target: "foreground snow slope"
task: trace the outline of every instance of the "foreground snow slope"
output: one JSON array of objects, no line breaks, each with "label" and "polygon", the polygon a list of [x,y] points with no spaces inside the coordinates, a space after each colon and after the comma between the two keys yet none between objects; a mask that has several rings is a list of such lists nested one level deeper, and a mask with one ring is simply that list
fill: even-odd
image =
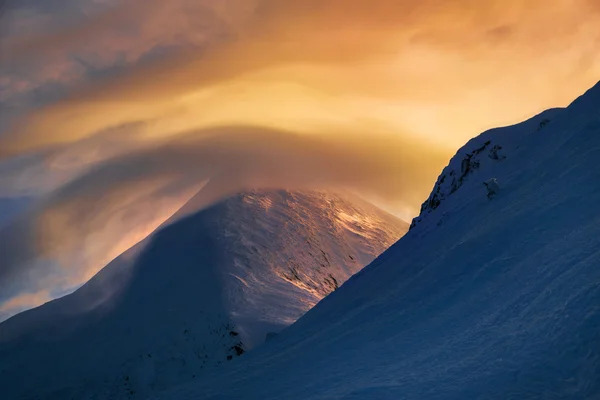
[{"label": "foreground snow slope", "polygon": [[226,364],[242,353],[265,340],[266,334],[279,331],[296,320],[323,297],[372,260],[409,229],[407,224],[369,204],[353,198],[324,192],[250,191],[225,200],[208,209],[178,220],[126,252],[74,293],[13,317],[0,325],[0,398],[67,399],[146,398],[150,393],[187,380],[200,379],[202,374],[220,364]]},{"label": "foreground snow slope", "polygon": [[[234,368],[200,383],[187,384],[159,397],[167,400],[269,399],[600,399],[600,88],[599,84],[566,109],[548,111],[518,125],[486,132],[463,147],[444,170],[410,232],[375,261],[326,298],[278,337],[235,361]],[[496,178],[501,191],[489,200],[483,182]]]}]

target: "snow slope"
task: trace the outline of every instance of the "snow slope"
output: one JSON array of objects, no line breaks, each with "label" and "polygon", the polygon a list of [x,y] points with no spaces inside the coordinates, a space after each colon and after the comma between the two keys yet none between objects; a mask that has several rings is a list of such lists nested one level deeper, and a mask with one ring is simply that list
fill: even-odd
[{"label": "snow slope", "polygon": [[[232,368],[203,381],[187,384],[158,396],[162,400],[313,399],[600,399],[600,83],[565,109],[547,111],[519,125],[487,131],[462,148],[443,171],[409,232],[398,242],[277,337],[235,361]],[[495,177],[501,190],[490,199],[483,183]]]},{"label": "snow slope", "polygon": [[221,202],[205,210],[178,218],[119,257],[74,293],[18,315],[0,324],[0,398],[5,399],[141,399],[154,392],[188,380],[201,379],[202,374],[220,364],[225,364],[295,321],[324,296],[332,291],[398,239],[409,228],[407,224],[369,204],[353,198],[324,192],[249,191]]}]

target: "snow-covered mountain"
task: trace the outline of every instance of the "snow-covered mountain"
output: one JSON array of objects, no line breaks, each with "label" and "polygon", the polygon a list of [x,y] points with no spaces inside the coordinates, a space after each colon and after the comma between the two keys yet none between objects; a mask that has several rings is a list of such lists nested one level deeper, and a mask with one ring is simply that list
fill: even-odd
[{"label": "snow-covered mountain", "polygon": [[[547,111],[519,125],[488,131],[464,146],[444,169],[411,229],[403,238],[280,335],[236,361],[231,369],[200,382],[189,383],[159,397],[166,400],[305,399],[600,399],[600,83],[567,108]],[[494,182],[493,194],[487,189]]]},{"label": "snow-covered mountain", "polygon": [[[4,399],[113,399],[146,398],[150,393],[187,380],[201,379],[202,374],[220,364],[225,364],[289,325],[383,251],[408,230],[408,224],[349,194],[337,195],[326,192],[273,191],[249,191],[230,198],[202,211],[178,218],[120,256],[74,293],[18,315],[0,324],[0,397]],[[194,204],[193,198],[183,209],[187,214]]]}]

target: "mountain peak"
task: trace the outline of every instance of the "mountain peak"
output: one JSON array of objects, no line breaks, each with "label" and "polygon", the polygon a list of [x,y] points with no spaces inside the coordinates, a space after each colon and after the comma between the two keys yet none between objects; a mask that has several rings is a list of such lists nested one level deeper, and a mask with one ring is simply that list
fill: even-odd
[{"label": "mountain peak", "polygon": [[589,89],[583,94],[573,101],[569,106],[569,108],[584,108],[582,111],[589,113],[590,112],[596,111],[596,114],[600,114],[600,107],[597,105],[600,104],[600,80],[594,86]]},{"label": "mountain peak", "polygon": [[[515,155],[530,146],[544,148],[551,132],[560,132],[555,138],[565,139],[582,131],[588,132],[600,128],[600,80],[596,85],[575,100],[566,108],[556,108],[547,110],[521,123],[506,127],[491,129],[472,139],[459,150],[439,176],[430,195],[422,205],[420,213],[411,223],[411,229],[422,223],[429,214],[436,214],[436,224],[441,224],[451,208],[460,207],[453,201],[447,201],[450,197],[455,198],[454,193],[460,190],[470,192],[472,196],[479,198],[484,195],[484,182],[503,174],[506,169],[502,164],[511,163]],[[506,184],[506,180],[502,179],[500,186]]]},{"label": "mountain peak", "polygon": [[[221,201],[206,209],[186,215],[164,227],[111,263],[81,288],[72,294],[11,318],[0,325],[0,385],[8,398],[31,393],[48,399],[85,398],[90,393],[101,398],[144,398],[153,391],[195,378],[265,341],[267,335],[281,331],[396,241],[407,230],[407,224],[364,202],[354,202],[352,198],[322,191],[248,190]],[[19,376],[28,370],[27,385]]]}]

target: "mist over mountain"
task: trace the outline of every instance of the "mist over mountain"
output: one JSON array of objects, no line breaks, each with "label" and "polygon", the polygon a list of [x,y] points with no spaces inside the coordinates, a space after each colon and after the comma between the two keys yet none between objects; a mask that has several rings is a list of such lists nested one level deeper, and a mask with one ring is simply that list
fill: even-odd
[{"label": "mist over mountain", "polygon": [[116,259],[74,293],[13,317],[0,325],[0,385],[8,398],[54,399],[145,398],[152,392],[201,377],[208,371],[233,360],[288,326],[397,240],[408,228],[408,224],[349,194],[340,195],[319,191],[295,192],[280,190],[254,190],[238,194],[199,212],[194,212],[196,199],[192,198],[170,222]]}]

